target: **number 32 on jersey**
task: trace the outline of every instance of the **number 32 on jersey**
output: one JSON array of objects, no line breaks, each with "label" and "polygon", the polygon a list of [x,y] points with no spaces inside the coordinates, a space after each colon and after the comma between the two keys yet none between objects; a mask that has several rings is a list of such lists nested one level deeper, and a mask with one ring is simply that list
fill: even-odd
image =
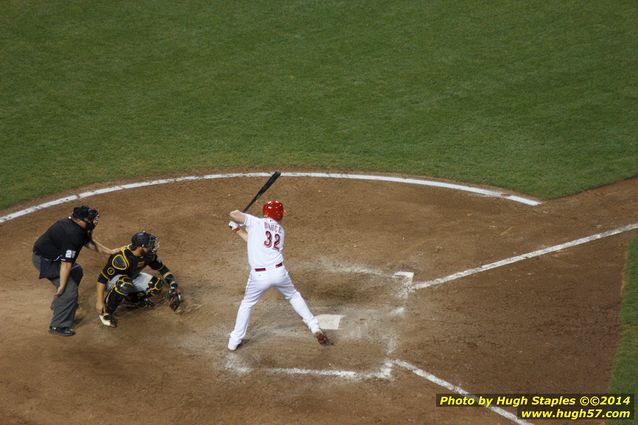
[{"label": "number 32 on jersey", "polygon": [[266,236],[266,240],[264,241],[264,245],[269,248],[274,248],[272,249],[279,250],[279,246],[281,238],[281,235],[277,233],[274,234],[274,241],[273,238],[273,233],[269,231],[265,231]]}]

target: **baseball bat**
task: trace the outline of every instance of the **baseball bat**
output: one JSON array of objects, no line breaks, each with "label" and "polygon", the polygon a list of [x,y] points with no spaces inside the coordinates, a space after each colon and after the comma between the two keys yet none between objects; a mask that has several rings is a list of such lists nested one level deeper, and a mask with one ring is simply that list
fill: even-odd
[{"label": "baseball bat", "polygon": [[277,171],[273,173],[267,181],[248,204],[242,211],[244,213],[269,189],[280,176],[281,172]]}]

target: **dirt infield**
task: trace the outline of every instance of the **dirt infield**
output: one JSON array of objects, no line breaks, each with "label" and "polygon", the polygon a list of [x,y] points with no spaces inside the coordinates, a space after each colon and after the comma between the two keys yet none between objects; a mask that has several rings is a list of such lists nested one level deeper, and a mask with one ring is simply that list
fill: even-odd
[{"label": "dirt infield", "polygon": [[111,248],[127,244],[133,232],[144,229],[160,235],[160,256],[177,275],[186,297],[181,314],[174,314],[165,304],[150,310],[121,310],[118,329],[101,328],[95,313],[95,279],[106,258],[85,249],[78,260],[84,267],[76,336],[64,339],[47,334],[53,286],[38,279],[29,258],[33,242],[54,220],[66,216],[76,202],[50,208],[0,224],[1,268],[3,278],[0,287],[0,424],[436,424],[510,424],[512,420],[485,408],[435,408],[435,395],[449,390],[401,365],[407,364],[472,393],[607,392],[619,333],[619,316],[627,241],[638,232],[634,230],[465,277],[436,286],[405,292],[407,286],[638,222],[638,178],[534,207],[446,189],[390,183],[283,177],[268,194],[283,200],[287,208],[286,266],[315,314],[342,315],[339,329],[328,332],[336,345],[319,347],[287,303],[272,292],[254,308],[246,344],[233,354],[225,348],[248,273],[243,242],[226,228],[228,211],[243,206],[265,179],[247,178],[185,182],[103,194],[84,201],[102,212],[95,238]]}]

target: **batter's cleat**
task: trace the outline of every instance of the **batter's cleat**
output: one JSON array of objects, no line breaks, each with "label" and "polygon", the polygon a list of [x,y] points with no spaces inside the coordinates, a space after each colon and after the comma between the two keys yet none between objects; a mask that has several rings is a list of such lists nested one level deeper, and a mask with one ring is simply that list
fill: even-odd
[{"label": "batter's cleat", "polygon": [[319,330],[314,332],[314,335],[320,345],[329,345],[333,344],[331,342],[323,331]]},{"label": "batter's cleat", "polygon": [[242,344],[241,340],[239,343],[235,344],[234,344],[230,342],[228,344],[228,350],[231,351],[236,351]]},{"label": "batter's cleat", "polygon": [[75,335],[75,331],[72,329],[68,327],[56,327],[50,326],[49,329],[49,333],[54,334],[52,335],[64,336],[66,337]]},{"label": "batter's cleat", "polygon": [[113,315],[111,314],[105,313],[107,314],[99,315],[99,318],[101,322],[104,326],[111,327],[117,327],[117,321]]}]

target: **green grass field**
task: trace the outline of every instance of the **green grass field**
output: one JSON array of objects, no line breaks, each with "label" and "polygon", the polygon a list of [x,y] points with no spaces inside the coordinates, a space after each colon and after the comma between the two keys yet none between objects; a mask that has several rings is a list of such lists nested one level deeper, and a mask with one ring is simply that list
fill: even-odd
[{"label": "green grass field", "polygon": [[41,1],[0,2],[0,146],[0,208],[73,187],[117,179],[227,169],[292,168],[394,172],[497,185],[550,199],[638,175],[638,84],[638,11],[634,2],[402,1],[174,2],[156,0],[131,2]]},{"label": "green grass field", "polygon": [[[558,197],[638,175],[638,10],[634,1],[587,2],[455,1],[402,1],[172,2],[160,0],[128,2],[42,1],[0,2],[0,208],[86,184],[130,178],[236,169],[267,170],[292,168],[406,173],[504,187],[546,198]],[[618,355],[613,390],[637,392],[637,242],[633,243],[623,318],[623,340]]]}]

